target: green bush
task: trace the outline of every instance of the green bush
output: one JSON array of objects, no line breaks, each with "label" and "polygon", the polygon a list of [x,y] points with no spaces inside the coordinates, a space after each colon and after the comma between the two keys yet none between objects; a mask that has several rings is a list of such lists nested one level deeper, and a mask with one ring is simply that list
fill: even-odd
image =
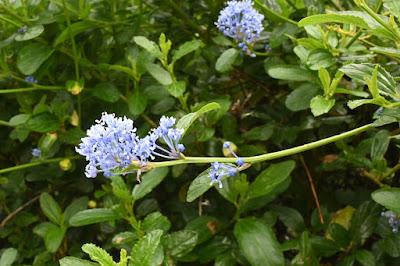
[{"label": "green bush", "polygon": [[[17,1],[2,0],[0,4],[0,231],[0,265],[100,265],[104,266],[191,265],[258,265],[263,266],[298,265],[400,265],[400,208],[399,171],[400,73],[400,6],[396,0],[254,0],[253,9],[250,2],[230,2],[229,5],[248,5],[245,12],[232,18],[225,1],[117,0],[67,0]],[[137,138],[131,138],[134,132],[112,123],[106,124],[114,132],[100,139],[98,132],[85,131],[97,123],[104,127],[107,122],[95,120],[106,114],[113,114],[126,124],[134,121]],[[162,116],[176,117],[176,124],[171,128],[177,139],[170,143],[172,137],[153,130]],[[164,140],[149,150],[146,133]],[[80,144],[88,134],[96,135],[86,147],[93,152],[85,152]],[[85,170],[87,163],[80,153],[92,160]],[[231,20],[247,20],[233,26]],[[227,22],[233,29],[223,27]]]}]

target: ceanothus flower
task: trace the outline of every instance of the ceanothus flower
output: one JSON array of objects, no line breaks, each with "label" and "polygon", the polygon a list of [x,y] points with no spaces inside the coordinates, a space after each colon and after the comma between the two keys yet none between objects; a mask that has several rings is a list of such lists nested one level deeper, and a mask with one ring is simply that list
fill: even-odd
[{"label": "ceanothus flower", "polygon": [[121,118],[115,117],[115,114],[103,113],[100,120],[95,120],[96,124],[91,127],[87,132],[87,137],[82,138],[80,145],[76,149],[77,152],[85,157],[88,162],[85,173],[87,177],[96,177],[98,172],[104,172],[104,176],[111,176],[114,169],[127,167],[129,165],[134,161],[143,161],[150,157],[151,151],[145,151],[146,148],[151,149],[150,145],[141,147],[140,153],[140,157],[137,155],[139,139],[136,134],[136,129],[133,125],[133,121],[125,117]]},{"label": "ceanothus flower", "polygon": [[226,176],[234,176],[238,172],[237,168],[229,164],[219,163],[220,162],[215,162],[211,164],[211,168],[209,174],[211,181],[210,185],[212,185],[217,182],[219,188],[222,188],[222,178]]},{"label": "ceanothus flower", "polygon": [[381,215],[386,218],[387,218],[387,220],[392,229],[393,234],[394,233],[397,233],[399,229],[400,225],[400,218],[397,214],[392,211],[384,211],[386,212],[382,212]]},{"label": "ceanothus flower", "polygon": [[31,153],[33,157],[38,158],[41,156],[41,150],[38,148],[33,148]]},{"label": "ceanothus flower", "polygon": [[220,14],[216,23],[215,24],[219,30],[225,35],[236,40],[238,42],[238,46],[245,52],[254,58],[255,54],[250,51],[256,41],[260,38],[260,34],[264,29],[262,23],[264,16],[257,11],[257,10],[253,8],[253,2],[250,0],[239,1],[233,0],[235,1],[228,1],[226,7],[220,11]]},{"label": "ceanothus flower", "polygon": [[[113,114],[103,113],[101,118],[87,131],[87,137],[82,138],[79,147],[76,147],[76,151],[80,154],[85,156],[88,163],[85,169],[85,173],[87,177],[96,177],[99,172],[103,172],[106,177],[112,176],[114,170],[124,169],[134,163],[141,168],[146,166],[146,164],[157,156],[169,159],[175,159],[179,158],[184,149],[183,144],[179,143],[182,137],[183,129],[174,128],[176,118],[163,116],[160,121],[160,125],[156,129],[152,129],[146,137],[140,138],[136,135],[136,130],[131,119],[118,117]],[[169,149],[164,148],[156,143],[159,138],[163,139]]]},{"label": "ceanothus flower", "polygon": [[38,83],[38,81],[32,76],[26,76],[24,80],[28,83]]}]

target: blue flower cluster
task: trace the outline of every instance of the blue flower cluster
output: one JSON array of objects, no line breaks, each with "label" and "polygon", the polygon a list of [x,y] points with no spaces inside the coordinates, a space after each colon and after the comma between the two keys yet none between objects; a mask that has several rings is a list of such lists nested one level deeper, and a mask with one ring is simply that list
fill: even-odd
[{"label": "blue flower cluster", "polygon": [[[170,159],[176,159],[180,157],[180,152],[184,151],[184,146],[179,143],[182,137],[183,130],[174,128],[175,122],[175,118],[162,116],[159,127],[151,130],[148,135],[142,138],[136,135],[136,129],[132,120],[125,117],[117,117],[113,114],[103,113],[101,118],[87,131],[87,137],[82,138],[80,145],[75,149],[78,153],[86,157],[88,163],[85,169],[85,173],[87,177],[96,177],[99,172],[103,172],[106,177],[111,176],[116,169],[123,169],[134,163],[143,168],[149,160],[153,160],[157,156]],[[164,148],[157,144],[157,139],[162,139],[167,145],[169,149]]]},{"label": "blue flower cluster", "polygon": [[393,232],[396,233],[399,231],[400,223],[400,218],[397,214],[392,211],[385,211],[387,212],[383,212],[380,214],[384,217],[388,219],[387,220],[392,229]]},{"label": "blue flower cluster", "polygon": [[232,148],[231,142],[224,142],[223,147],[223,148],[228,149],[229,149],[230,153],[237,159],[236,162],[237,167],[231,164],[225,164],[223,163],[215,162],[211,164],[211,168],[209,172],[209,176],[211,180],[210,186],[216,183],[217,183],[219,188],[222,188],[222,178],[228,176],[233,176],[237,174],[239,170],[238,166],[239,167],[243,166],[244,162],[242,158],[238,157]]},{"label": "blue flower cluster", "polygon": [[262,23],[264,16],[257,11],[257,10],[253,8],[253,2],[250,0],[246,0],[242,1],[229,1],[224,9],[221,10],[220,14],[216,23],[217,28],[225,35],[236,40],[238,42],[238,46],[245,52],[251,56],[256,56],[251,51],[254,44],[260,36],[260,34],[264,29]]},{"label": "blue flower cluster", "polygon": [[38,81],[32,76],[26,76],[24,80],[28,83],[38,83]]},{"label": "blue flower cluster", "polygon": [[38,148],[33,148],[31,153],[33,157],[38,158],[41,156],[41,150]]}]

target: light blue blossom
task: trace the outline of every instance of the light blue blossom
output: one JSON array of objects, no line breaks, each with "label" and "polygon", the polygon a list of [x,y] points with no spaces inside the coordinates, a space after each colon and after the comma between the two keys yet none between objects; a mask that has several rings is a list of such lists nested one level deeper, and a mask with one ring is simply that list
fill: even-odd
[{"label": "light blue blossom", "polygon": [[182,153],[185,149],[184,145],[180,143],[182,137],[183,131],[182,129],[174,128],[173,127],[175,124],[175,118],[171,117],[167,117],[163,116],[160,120],[159,127],[154,130],[154,131],[158,136],[160,138],[168,145],[169,151],[157,145],[159,152],[157,155],[166,158],[170,158],[172,159],[179,158],[181,151]]},{"label": "light blue blossom", "polygon": [[228,176],[233,176],[237,174],[238,170],[237,168],[232,165],[216,162],[215,162],[211,164],[211,168],[209,174],[211,181],[210,185],[217,183],[219,188],[222,188],[222,178]]},{"label": "light blue blossom", "polygon": [[257,11],[257,10],[253,8],[253,2],[250,0],[245,0],[243,1],[228,1],[226,7],[220,11],[220,14],[216,23],[215,24],[219,30],[225,35],[236,40],[238,42],[238,46],[245,52],[251,56],[255,56],[255,54],[251,52],[252,48],[257,40],[259,39],[261,33],[264,29],[262,23],[264,16]]},{"label": "light blue blossom", "polygon": [[38,81],[32,76],[26,76],[24,80],[29,83],[37,83]]},{"label": "light blue blossom", "polygon": [[400,219],[398,215],[392,211],[384,211],[386,212],[382,212],[381,215],[386,218],[387,218],[387,220],[392,229],[393,232],[396,233],[399,231],[400,223]]},{"label": "light blue blossom", "polygon": [[38,148],[33,148],[31,153],[33,157],[38,158],[41,156],[41,150]]},{"label": "light blue blossom", "polygon": [[139,161],[144,160],[150,157],[151,152],[145,150],[144,145],[140,150],[140,159],[138,155],[137,156],[139,139],[136,135],[136,129],[133,125],[133,121],[125,117],[123,118],[118,118],[113,114],[103,113],[100,120],[96,120],[96,124],[91,127],[87,132],[87,137],[82,138],[80,145],[75,149],[79,154],[84,155],[89,163],[86,167],[86,177],[95,177],[98,172],[104,172],[104,176],[111,176],[114,169],[127,167],[129,165],[134,161]]},{"label": "light blue blossom", "polygon": [[244,165],[245,163],[243,159],[237,156],[237,155],[233,149],[232,146],[232,142],[227,141],[223,143],[223,147],[224,149],[228,149],[231,154],[237,159],[236,164],[240,167]]}]

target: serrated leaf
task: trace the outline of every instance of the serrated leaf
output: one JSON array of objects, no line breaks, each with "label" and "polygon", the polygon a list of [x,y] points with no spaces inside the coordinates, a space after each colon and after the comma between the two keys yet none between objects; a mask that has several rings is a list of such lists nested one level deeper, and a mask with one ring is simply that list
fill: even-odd
[{"label": "serrated leaf", "polygon": [[98,264],[89,261],[74,257],[70,256],[68,256],[59,260],[60,266],[98,266]]},{"label": "serrated leaf", "polygon": [[219,72],[224,73],[222,72],[226,72],[232,69],[233,65],[239,54],[239,51],[234,48],[230,48],[222,53],[217,60],[215,65],[215,69]]},{"label": "serrated leaf", "polygon": [[180,46],[179,47],[178,49],[174,51],[174,53],[172,57],[172,62],[175,62],[184,56],[192,52],[197,50],[203,46],[204,46],[203,42],[199,40],[194,40],[186,42]]},{"label": "serrated leaf", "polygon": [[143,230],[146,232],[150,232],[155,230],[158,229],[162,230],[166,232],[170,229],[171,225],[171,224],[167,217],[163,215],[159,212],[155,212],[146,216],[141,225]]},{"label": "serrated leaf", "polygon": [[17,66],[20,71],[25,75],[30,75],[37,71],[37,70],[50,56],[54,51],[52,48],[43,44],[36,43],[32,43],[23,47],[18,53],[17,58]]},{"label": "serrated leaf", "polygon": [[102,208],[94,208],[96,209],[91,209],[80,211],[73,215],[70,220],[70,225],[75,227],[87,225],[97,223],[112,221],[118,219],[119,217],[115,212],[110,209]]},{"label": "serrated leaf", "polygon": [[158,246],[160,242],[163,231],[161,230],[155,230],[145,235],[142,239],[138,241],[132,249],[131,256],[132,257],[131,262],[132,262],[132,266],[151,266],[152,259],[156,252]]},{"label": "serrated leaf", "polygon": [[135,185],[132,192],[132,195],[135,200],[137,200],[142,198],[152,191],[156,186],[158,186],[167,175],[169,171],[168,167],[160,167],[162,168],[157,168],[152,170],[145,174],[141,177],[141,183]]},{"label": "serrated leaf", "polygon": [[280,266],[284,265],[284,260],[282,252],[271,228],[261,221],[254,218],[245,218],[236,222],[234,229],[234,235],[238,242],[240,249],[252,266]]},{"label": "serrated leaf", "polygon": [[116,266],[116,264],[113,260],[113,259],[109,253],[103,249],[93,244],[85,244],[82,246],[82,250],[89,255],[89,256],[92,260],[97,262],[102,266]]},{"label": "serrated leaf", "polygon": [[61,224],[62,222],[62,214],[61,209],[59,205],[54,199],[52,196],[45,192],[40,195],[40,206],[43,212],[47,217],[49,220],[56,224]]},{"label": "serrated leaf", "polygon": [[59,128],[59,122],[56,116],[47,112],[45,112],[33,116],[26,122],[26,126],[29,130],[37,132],[42,133],[57,131]]}]

